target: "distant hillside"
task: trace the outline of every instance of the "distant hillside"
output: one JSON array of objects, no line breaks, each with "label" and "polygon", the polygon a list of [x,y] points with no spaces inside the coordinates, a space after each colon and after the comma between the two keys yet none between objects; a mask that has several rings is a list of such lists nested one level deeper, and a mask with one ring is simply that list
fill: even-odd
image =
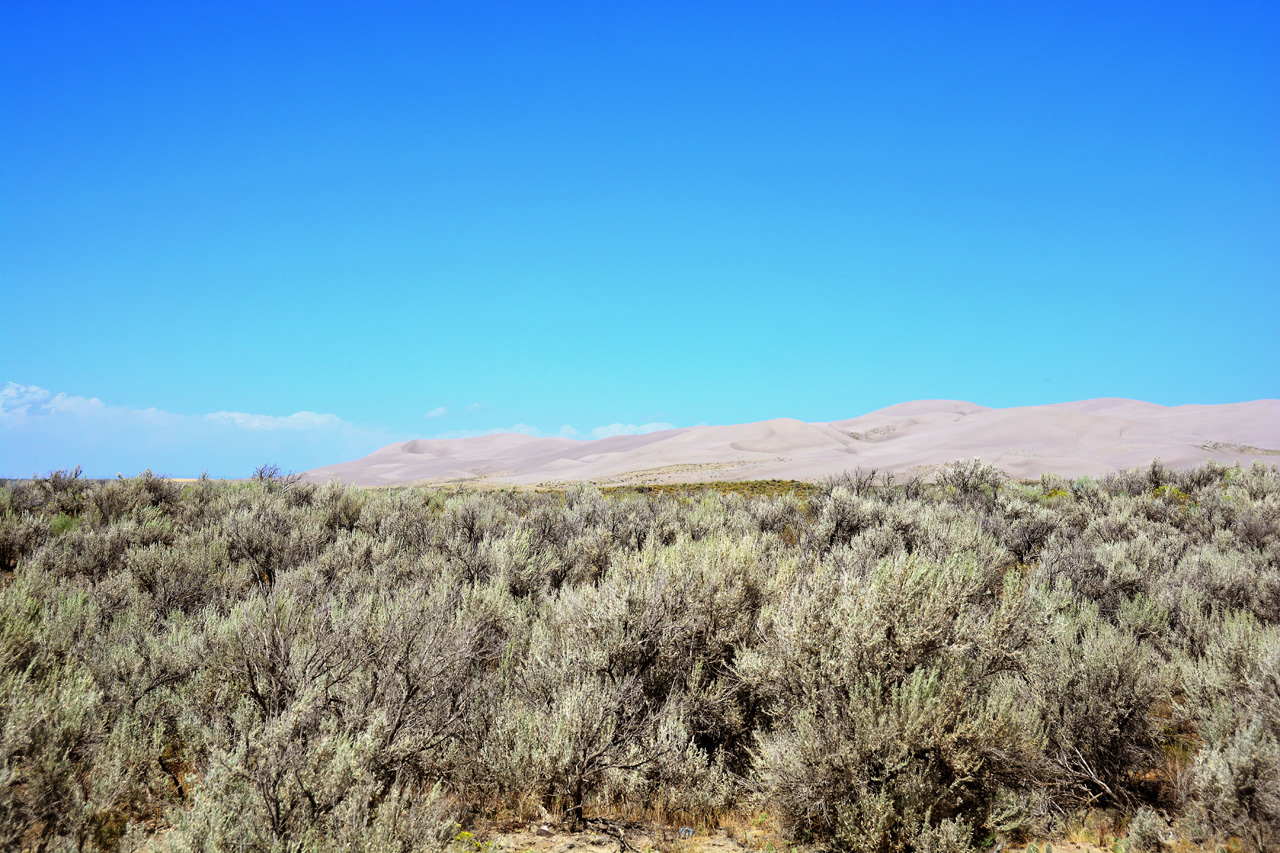
[{"label": "distant hillside", "polygon": [[307,471],[305,478],[319,482],[335,479],[358,485],[461,481],[501,484],[539,484],[589,480],[604,484],[659,483],[759,479],[813,479],[857,468],[928,475],[937,464],[978,456],[1016,478],[1034,478],[1045,472],[1070,476],[1093,475],[1143,465],[1158,456],[1170,468],[1188,467],[1211,459],[1227,463],[1280,462],[1280,400],[1167,407],[1135,400],[1110,398],[995,410],[964,401],[934,400],[899,404],[849,420],[815,424],[784,418],[739,425],[693,427],[592,441],[508,434],[453,440],[417,440],[389,445],[363,458]]}]

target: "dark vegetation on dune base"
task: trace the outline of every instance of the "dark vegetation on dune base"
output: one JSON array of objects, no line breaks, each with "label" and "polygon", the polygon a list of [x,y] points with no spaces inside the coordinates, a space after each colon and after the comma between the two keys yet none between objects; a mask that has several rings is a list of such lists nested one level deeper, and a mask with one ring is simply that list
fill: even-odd
[{"label": "dark vegetation on dune base", "polygon": [[467,827],[555,821],[567,829],[604,816],[707,828],[734,815],[768,813],[794,841],[848,851],[966,851],[1055,836],[1084,814],[1104,815],[1133,852],[1186,842],[1245,850],[1280,849],[1280,476],[1275,467],[1137,470],[1103,479],[1014,484],[976,461],[946,468],[937,486],[850,475],[805,495],[698,492],[442,492],[304,485],[266,472],[250,483],[177,483],[152,476],[94,484],[64,473],[0,487],[0,848],[423,851],[451,845]]}]

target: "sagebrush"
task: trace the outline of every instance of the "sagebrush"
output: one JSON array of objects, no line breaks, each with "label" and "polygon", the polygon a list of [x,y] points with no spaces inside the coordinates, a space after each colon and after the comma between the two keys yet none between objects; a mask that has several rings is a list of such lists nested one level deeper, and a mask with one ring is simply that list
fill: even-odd
[{"label": "sagebrush", "polygon": [[151,475],[98,483],[68,471],[0,487],[0,847],[37,850],[137,850],[160,839],[173,850],[439,850],[477,820],[559,820],[568,828],[607,814],[704,827],[734,813],[768,811],[796,841],[848,851],[964,851],[1054,834],[1085,810],[1104,811],[1129,828],[1132,849],[1156,849],[1171,838],[1265,850],[1280,847],[1280,478],[1275,467],[1167,469],[1158,464],[1102,479],[1016,484],[977,462],[952,465],[932,484],[854,473],[818,488],[604,493],[586,484],[562,492],[373,490],[303,484],[266,465],[247,483],[178,483]]}]

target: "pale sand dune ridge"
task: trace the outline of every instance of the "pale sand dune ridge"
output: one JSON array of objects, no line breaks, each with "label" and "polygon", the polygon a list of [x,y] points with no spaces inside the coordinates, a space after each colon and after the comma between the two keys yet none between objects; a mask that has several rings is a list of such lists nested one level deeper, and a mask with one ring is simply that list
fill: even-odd
[{"label": "pale sand dune ridge", "polygon": [[692,427],[591,441],[509,434],[450,440],[421,439],[388,445],[361,459],[310,470],[304,478],[318,483],[334,479],[357,486],[420,482],[463,482],[528,485],[591,481],[603,484],[762,479],[816,479],[858,468],[906,474],[931,471],[940,464],[978,456],[1016,478],[1034,478],[1046,472],[1076,477],[1141,466],[1158,457],[1170,468],[1188,467],[1212,459],[1225,463],[1280,462],[1280,400],[1269,399],[1232,404],[1165,406],[1134,400],[1109,398],[1001,409],[952,400],[915,401],[892,406],[852,419],[819,424],[784,418],[739,425]]}]

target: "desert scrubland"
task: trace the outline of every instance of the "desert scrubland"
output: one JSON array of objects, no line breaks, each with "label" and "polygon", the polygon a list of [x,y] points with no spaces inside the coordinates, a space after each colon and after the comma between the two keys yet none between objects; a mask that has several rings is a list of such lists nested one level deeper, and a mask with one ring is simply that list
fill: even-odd
[{"label": "desert scrubland", "polygon": [[989,850],[1073,837],[1123,851],[1194,848],[1257,851],[1280,848],[1280,474],[1274,466],[1210,464],[1174,472],[1157,463],[1102,477],[1011,482],[990,466],[968,461],[936,470],[936,484],[851,473],[806,490],[633,492],[579,484],[562,491],[451,491],[308,484],[266,472],[249,483],[178,483],[153,476],[94,484],[64,473],[0,488],[0,847],[36,850],[381,851],[498,849],[492,838],[534,825],[612,835],[638,825],[688,828],[664,847],[692,850],[720,826],[767,820],[786,843],[864,853]]}]

